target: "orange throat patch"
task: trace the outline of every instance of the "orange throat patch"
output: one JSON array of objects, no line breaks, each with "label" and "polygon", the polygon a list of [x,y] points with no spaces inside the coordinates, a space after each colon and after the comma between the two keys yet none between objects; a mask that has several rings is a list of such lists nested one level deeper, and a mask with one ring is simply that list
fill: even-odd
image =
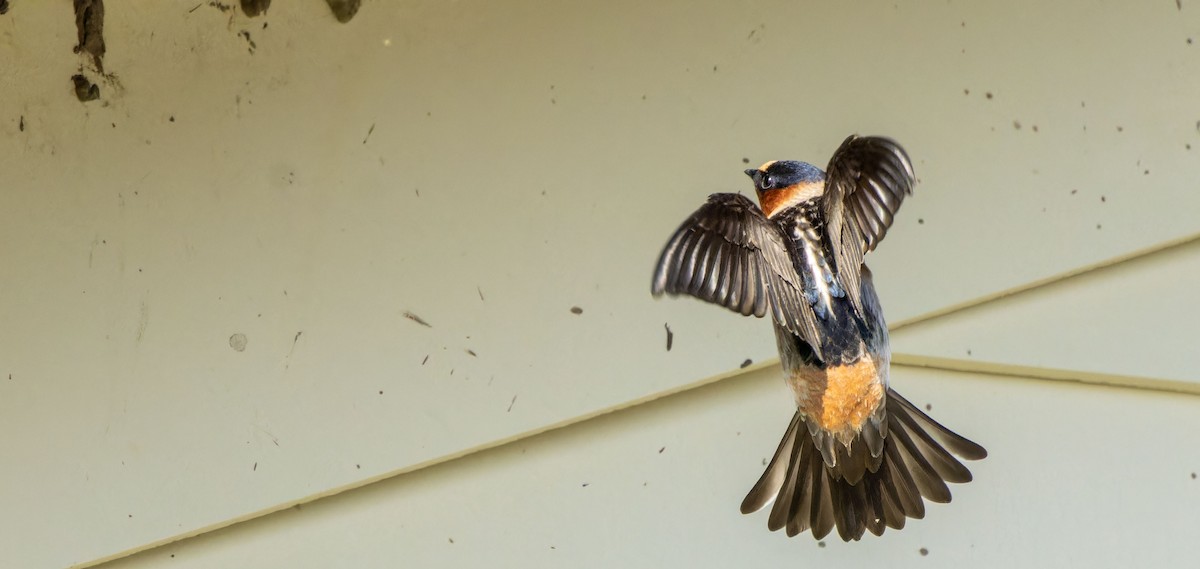
[{"label": "orange throat patch", "polygon": [[819,196],[823,193],[824,181],[817,181],[798,184],[758,193],[760,208],[766,217],[770,218],[779,212],[790,207]]},{"label": "orange throat patch", "polygon": [[856,362],[848,365],[831,366],[823,370],[811,368],[794,373],[789,382],[796,393],[797,401],[800,410],[823,429],[835,433],[857,433],[867,419],[881,404],[884,390],[875,362],[868,354]]}]

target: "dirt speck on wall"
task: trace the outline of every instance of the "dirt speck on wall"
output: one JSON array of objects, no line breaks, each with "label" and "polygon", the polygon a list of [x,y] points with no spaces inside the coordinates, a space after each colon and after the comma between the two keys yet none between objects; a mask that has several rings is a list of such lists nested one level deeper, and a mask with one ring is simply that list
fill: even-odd
[{"label": "dirt speck on wall", "polygon": [[361,5],[361,0],[327,0],[327,2],[339,22],[344,23],[349,22],[355,16]]},{"label": "dirt speck on wall", "polygon": [[241,0],[241,7],[246,16],[253,17],[266,13],[270,6],[272,0]]},{"label": "dirt speck on wall", "polygon": [[74,0],[75,18],[77,30],[78,43],[74,49],[75,53],[82,53],[90,56],[94,65],[99,72],[104,73],[102,59],[105,54],[106,48],[103,37],[104,13],[103,0]]},{"label": "dirt speck on wall", "polygon": [[80,102],[86,102],[99,99],[100,95],[99,87],[82,74],[77,74],[71,77],[76,95]]}]

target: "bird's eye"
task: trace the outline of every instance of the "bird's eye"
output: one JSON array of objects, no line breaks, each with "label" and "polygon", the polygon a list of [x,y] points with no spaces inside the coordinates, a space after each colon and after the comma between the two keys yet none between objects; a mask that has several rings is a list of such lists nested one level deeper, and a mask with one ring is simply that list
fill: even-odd
[{"label": "bird's eye", "polygon": [[768,175],[763,177],[761,185],[762,185],[762,189],[766,190],[773,189],[775,185],[775,179],[771,176]]}]

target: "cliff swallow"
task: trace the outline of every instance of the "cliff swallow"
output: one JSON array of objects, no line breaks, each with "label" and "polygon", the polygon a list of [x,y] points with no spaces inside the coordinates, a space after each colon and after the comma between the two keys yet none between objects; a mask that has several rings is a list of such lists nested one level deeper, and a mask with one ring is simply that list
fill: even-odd
[{"label": "cliff swallow", "polygon": [[825,172],[807,162],[775,161],[744,171],[753,181],[760,206],[738,194],[716,193],[678,228],[663,250],[653,277],[652,294],[686,294],[746,315],[772,316],[785,381],[794,393],[797,410],[767,468],[741,504],[742,513],[754,512],[773,502],[767,525],[772,531],[784,528],[790,537],[808,529],[819,540],[835,527],[843,541],[859,540],[867,530],[878,536],[887,528],[903,529],[906,518],[924,518],[924,500],[945,503],[952,499],[946,483],[970,482],[972,474],[954,455],[973,461],[986,457],[986,449],[939,424],[888,386],[890,352],[887,328],[864,255],[875,248],[886,233],[905,196],[912,194],[915,178],[909,157],[897,143],[887,138],[849,136],[835,152]]}]

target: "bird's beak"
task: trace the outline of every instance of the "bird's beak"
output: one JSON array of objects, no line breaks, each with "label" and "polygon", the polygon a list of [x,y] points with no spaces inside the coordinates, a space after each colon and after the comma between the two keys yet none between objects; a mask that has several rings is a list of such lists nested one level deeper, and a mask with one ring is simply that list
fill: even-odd
[{"label": "bird's beak", "polygon": [[752,178],[752,179],[757,187],[761,182],[763,174],[761,170],[755,169],[745,169],[745,174]]}]

